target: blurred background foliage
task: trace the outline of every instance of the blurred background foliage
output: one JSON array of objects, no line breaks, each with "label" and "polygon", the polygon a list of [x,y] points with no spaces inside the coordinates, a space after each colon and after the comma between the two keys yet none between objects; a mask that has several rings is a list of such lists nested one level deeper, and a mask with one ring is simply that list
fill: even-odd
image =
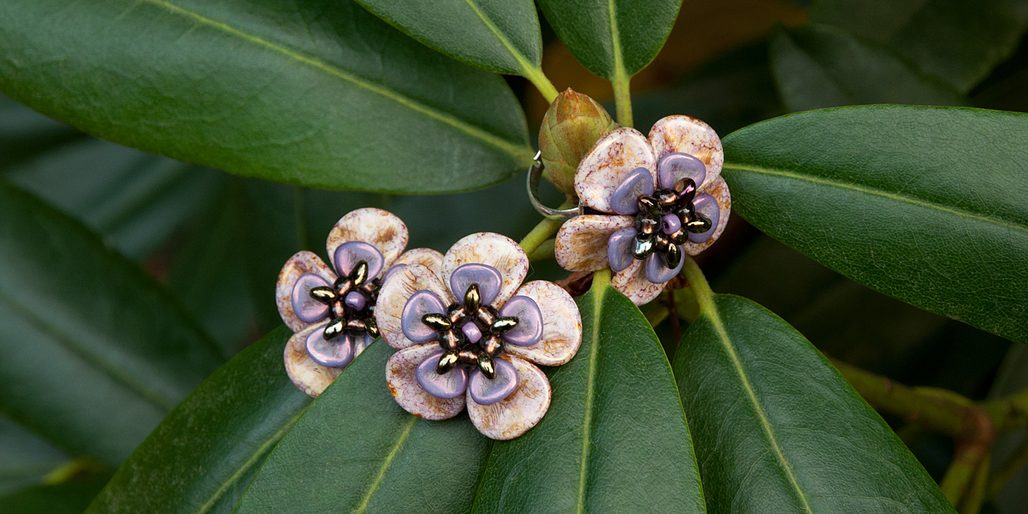
[{"label": "blurred background foliage", "polygon": [[[109,246],[134,261],[171,291],[177,303],[206,330],[226,357],[280,324],[271,296],[280,265],[299,248],[323,252],[323,238],[340,215],[358,206],[378,206],[392,210],[409,224],[412,245],[445,249],[465,233],[488,230],[519,238],[539,220],[523,193],[523,174],[488,190],[454,195],[409,197],[319,191],[242,178],[141,152],[90,137],[0,97],[0,178],[36,195],[98,232]],[[724,135],[753,122],[796,110],[862,103],[948,104],[1028,111],[1028,2],[1021,0],[956,1],[952,0],[686,0],[674,31],[653,64],[633,79],[636,126],[644,131],[664,114],[685,113],[704,119]],[[748,296],[787,320],[828,355],[912,385],[947,389],[977,400],[1028,387],[1028,355],[1021,347],[963,324],[911,307],[853,282],[761,234],[736,216],[719,244],[701,256],[700,262],[717,291]],[[0,412],[0,512],[81,510],[118,462],[83,456],[5,411]],[[544,25],[544,70],[558,88],[571,87],[611,106],[610,83],[587,72]],[[940,479],[953,452],[951,441],[907,428],[904,420],[889,419],[935,478]],[[986,505],[989,510],[1017,513],[1028,500],[1028,474],[1020,473]],[[547,106],[539,93],[522,78],[507,80],[524,104],[530,127],[537,127]],[[533,277],[558,278],[564,275],[551,262],[540,262],[532,270]],[[1024,449],[1022,441],[1000,441],[994,461]],[[140,417],[138,434],[145,434],[157,421]],[[129,450],[141,441],[125,440]]]}]

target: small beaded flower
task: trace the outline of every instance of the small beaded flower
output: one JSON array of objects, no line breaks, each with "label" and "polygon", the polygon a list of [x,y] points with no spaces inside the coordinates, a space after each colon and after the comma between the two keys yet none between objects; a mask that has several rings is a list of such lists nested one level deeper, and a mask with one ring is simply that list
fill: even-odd
[{"label": "small beaded flower", "polygon": [[723,160],[722,145],[715,131],[704,122],[687,116],[676,115],[663,118],[652,127],[648,139],[633,128],[618,128],[602,137],[579,164],[575,174],[575,190],[583,205],[595,212],[574,217],[560,227],[555,240],[555,258],[562,267],[570,271],[595,271],[608,266],[615,272],[611,284],[639,306],[653,300],[682,269],[685,255],[696,255],[710,246],[723,231],[730,215],[730,194],[726,183],[720,176]]},{"label": "small beaded flower", "polygon": [[391,265],[438,261],[442,256],[434,250],[415,249],[402,253],[408,241],[408,230],[398,217],[382,209],[365,208],[350,212],[339,220],[328,236],[327,249],[335,270],[330,269],[316,254],[306,251],[297,252],[284,265],[279,275],[276,290],[276,301],[281,319],[295,332],[286,345],[284,356],[286,371],[295,385],[311,397],[317,397],[340,374],[342,370],[379,335],[373,314],[382,278]]},{"label": "small beaded flower", "polygon": [[425,419],[438,420],[454,417],[467,407],[471,422],[487,437],[504,440],[518,437],[541,421],[550,404],[551,392],[547,377],[536,365],[555,366],[568,362],[580,348],[582,333],[581,318],[574,300],[560,286],[543,280],[521,284],[528,272],[529,258],[513,240],[495,233],[476,233],[459,240],[438,263],[409,264],[392,272],[381,288],[376,316],[384,341],[398,350],[389,360],[385,374],[391,393],[402,408]]}]

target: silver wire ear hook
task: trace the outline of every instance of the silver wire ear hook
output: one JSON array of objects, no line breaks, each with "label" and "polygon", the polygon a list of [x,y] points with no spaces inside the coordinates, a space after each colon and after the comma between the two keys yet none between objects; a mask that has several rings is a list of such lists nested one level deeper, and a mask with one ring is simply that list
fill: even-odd
[{"label": "silver wire ear hook", "polygon": [[577,206],[563,209],[556,209],[548,207],[542,204],[538,197],[538,193],[539,185],[544,167],[541,157],[541,151],[537,151],[534,157],[534,162],[529,170],[527,180],[527,190],[530,201],[533,207],[544,217],[550,219],[568,219],[583,214],[584,210],[581,204]]}]

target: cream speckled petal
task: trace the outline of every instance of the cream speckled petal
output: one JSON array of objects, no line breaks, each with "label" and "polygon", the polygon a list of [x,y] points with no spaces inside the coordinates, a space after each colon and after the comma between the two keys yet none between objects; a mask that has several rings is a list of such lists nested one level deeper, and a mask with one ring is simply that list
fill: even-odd
[{"label": "cream speckled petal", "polygon": [[656,181],[655,169],[656,160],[649,142],[640,132],[631,128],[618,128],[603,136],[586,155],[579,164],[575,176],[575,192],[586,206],[602,212],[613,212],[610,203],[611,194],[633,170],[641,167],[649,170],[655,185]]},{"label": "cream speckled petal", "polygon": [[706,123],[698,119],[682,115],[674,115],[663,118],[655,123],[649,132],[649,139],[657,160],[670,153],[676,152],[689,154],[701,160],[706,167],[706,177],[698,189],[703,189],[705,185],[711,184],[720,174],[723,165],[724,155],[721,141],[716,132]]},{"label": "cream speckled petal", "polygon": [[408,231],[406,225],[395,215],[385,210],[374,208],[363,208],[349,212],[340,219],[329,233],[327,240],[328,256],[333,256],[337,247],[342,244],[349,241],[359,241],[374,245],[384,257],[384,269],[388,269],[403,251],[408,242]]},{"label": "cream speckled petal", "polygon": [[502,401],[489,405],[481,405],[471,400],[469,392],[467,403],[469,417],[478,430],[484,435],[494,440],[507,440],[517,438],[536,425],[543,417],[548,409],[551,399],[551,388],[548,380],[544,373],[534,365],[517,357],[503,355],[499,358],[508,358],[517,370],[518,376],[518,388]]},{"label": "cream speckled petal", "polygon": [[720,216],[718,224],[710,238],[702,243],[687,242],[683,246],[686,254],[692,256],[700,253],[711,246],[718,238],[724,230],[727,225],[730,216],[731,208],[731,199],[729,189],[724,179],[720,176],[710,185],[701,191],[713,196],[717,202],[720,209]]},{"label": "cream speckled petal", "polygon": [[645,261],[641,260],[635,260],[630,266],[622,271],[614,274],[611,281],[611,285],[617,290],[626,296],[637,305],[643,305],[648,303],[654,299],[662,292],[667,283],[656,284],[649,281],[645,275]]},{"label": "cream speckled petal", "polygon": [[619,229],[633,226],[634,218],[630,216],[608,215],[581,215],[570,219],[561,225],[555,239],[554,253],[557,263],[563,268],[570,271],[594,271],[605,268],[608,264],[607,252],[609,236]]},{"label": "cream speckled petal", "polygon": [[532,281],[525,284],[517,291],[516,295],[523,295],[533,299],[542,313],[543,321],[543,332],[539,342],[531,346],[505,345],[505,352],[519,356],[537,364],[547,366],[561,365],[569,361],[578,351],[582,338],[582,321],[577,305],[569,294],[562,288],[551,282],[545,281]]},{"label": "cream speckled petal", "polygon": [[292,303],[292,294],[295,283],[302,275],[309,273],[319,276],[331,285],[337,278],[334,272],[314,253],[307,251],[300,251],[293,255],[284,265],[279,274],[276,286],[276,302],[280,316],[285,324],[294,332],[300,331],[309,325],[298,318]]},{"label": "cream speckled petal", "polygon": [[397,349],[406,348],[416,343],[409,340],[403,333],[401,323],[402,312],[407,301],[415,292],[422,290],[428,290],[436,294],[446,303],[451,303],[455,300],[438,276],[427,268],[419,264],[409,264],[397,269],[387,277],[380,290],[375,310],[375,319],[382,338],[390,346]]},{"label": "cream speckled petal", "polygon": [[345,368],[331,368],[320,365],[311,359],[308,353],[306,344],[307,336],[316,330],[324,330],[327,323],[320,324],[311,326],[293,335],[286,344],[284,352],[284,362],[287,373],[291,380],[299,389],[312,398],[318,397],[335,379]]},{"label": "cream speckled petal", "polygon": [[466,236],[455,243],[444,256],[441,278],[445,284],[450,284],[450,277],[456,269],[465,264],[475,263],[488,265],[500,272],[502,281],[499,293],[493,306],[500,306],[510,298],[527,275],[529,267],[529,258],[516,242],[506,236],[489,232],[481,232]]},{"label": "cream speckled petal", "polygon": [[427,268],[436,274],[441,275],[443,254],[433,249],[427,248],[416,248],[408,250],[399,256],[399,258],[393,263],[394,265],[409,264],[419,264]]},{"label": "cream speckled petal", "polygon": [[440,351],[440,347],[434,343],[411,346],[396,352],[388,361],[386,371],[386,378],[389,389],[397,403],[405,410],[410,413],[428,420],[440,420],[450,418],[460,413],[465,408],[465,396],[461,395],[451,399],[442,399],[434,396],[425,391],[418,382],[415,374],[417,366],[423,363],[426,358]]}]

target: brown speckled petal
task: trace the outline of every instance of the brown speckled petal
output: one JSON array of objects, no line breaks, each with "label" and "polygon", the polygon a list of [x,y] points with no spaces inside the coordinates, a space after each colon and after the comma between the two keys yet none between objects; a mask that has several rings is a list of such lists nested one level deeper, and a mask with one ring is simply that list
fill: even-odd
[{"label": "brown speckled petal", "polygon": [[285,324],[294,332],[298,332],[309,325],[298,318],[293,306],[292,297],[294,286],[297,280],[302,276],[309,273],[319,276],[329,284],[333,284],[337,277],[333,271],[314,253],[307,251],[300,251],[293,255],[284,265],[279,274],[276,286],[276,302],[280,316]]},{"label": "brown speckled petal", "polygon": [[582,321],[577,305],[569,294],[562,288],[551,282],[545,281],[532,281],[523,285],[515,294],[526,296],[534,300],[542,313],[543,323],[543,332],[539,342],[530,346],[506,345],[505,351],[540,365],[549,366],[561,365],[569,361],[578,351],[582,338]]},{"label": "brown speckled petal", "polygon": [[637,305],[643,305],[648,303],[657,297],[663,290],[667,283],[656,284],[651,282],[646,278],[645,271],[645,261],[639,260],[635,260],[632,265],[620,272],[613,275],[611,282],[612,286],[631,300]]},{"label": "brown speckled petal", "polygon": [[620,229],[633,226],[634,218],[630,216],[604,215],[579,215],[565,222],[559,229],[555,239],[554,253],[557,263],[563,268],[570,271],[595,271],[608,266],[607,254],[608,240],[611,234]]},{"label": "brown speckled petal", "polygon": [[716,132],[706,123],[698,119],[682,115],[674,115],[663,118],[655,123],[649,132],[649,139],[658,161],[667,154],[676,152],[689,154],[701,160],[706,167],[706,176],[703,184],[699,185],[699,189],[704,189],[705,185],[712,184],[720,174],[723,165],[724,157],[721,141]]},{"label": "brown speckled petal", "polygon": [[460,413],[465,408],[465,395],[460,395],[451,399],[442,399],[432,395],[425,391],[418,382],[416,376],[416,368],[430,356],[439,352],[439,346],[433,343],[408,347],[397,352],[388,360],[386,371],[386,378],[389,389],[397,403],[405,410],[410,413],[428,420],[439,420],[451,418]]},{"label": "brown speckled petal", "polygon": [[349,241],[358,241],[368,243],[376,247],[383,256],[386,270],[400,256],[408,242],[408,231],[406,225],[395,215],[385,210],[374,208],[363,208],[349,212],[340,219],[329,233],[327,240],[328,255],[333,256],[338,246]]},{"label": "brown speckled petal", "polygon": [[544,373],[534,365],[520,358],[511,356],[501,356],[501,358],[508,358],[518,372],[518,388],[502,401],[489,405],[479,405],[468,397],[467,403],[470,420],[483,435],[496,440],[507,440],[519,437],[537,424],[543,417],[548,409],[551,398],[551,388],[548,380]]},{"label": "brown speckled petal", "polygon": [[720,209],[720,217],[717,226],[709,239],[701,243],[686,242],[683,246],[686,254],[692,256],[700,253],[710,247],[718,238],[724,230],[727,225],[730,216],[731,208],[731,199],[729,190],[727,184],[723,178],[719,176],[712,184],[701,190],[701,191],[711,195],[714,197]]},{"label": "brown speckled petal", "polygon": [[306,342],[309,335],[316,330],[324,330],[326,323],[320,324],[311,326],[293,335],[286,344],[284,352],[284,362],[287,373],[291,380],[299,389],[312,398],[318,397],[335,379],[345,368],[333,368],[322,366],[311,359],[308,353]]},{"label": "brown speckled petal", "polygon": [[408,299],[416,292],[422,290],[427,290],[434,293],[447,304],[451,303],[455,300],[438,276],[427,268],[419,264],[411,264],[398,268],[387,277],[380,290],[375,310],[375,319],[382,338],[390,346],[397,349],[403,349],[415,344],[404,335],[402,328],[402,313]]},{"label": "brown speckled petal", "polygon": [[444,283],[449,284],[451,276],[456,269],[465,264],[485,264],[499,271],[502,281],[494,306],[500,306],[510,298],[528,274],[529,259],[520,246],[510,238],[496,233],[482,232],[466,236],[455,243],[444,256],[441,277]]},{"label": "brown speckled petal", "polygon": [[575,176],[575,190],[584,205],[601,212],[613,212],[610,203],[611,196],[614,191],[634,169],[643,168],[648,169],[655,184],[656,180],[655,170],[656,160],[649,142],[640,132],[631,128],[618,128],[603,136],[586,155],[579,164]]},{"label": "brown speckled petal", "polygon": [[443,254],[433,249],[427,248],[416,248],[405,251],[392,265],[411,264],[419,264],[427,268],[438,275],[441,275],[442,271]]}]

